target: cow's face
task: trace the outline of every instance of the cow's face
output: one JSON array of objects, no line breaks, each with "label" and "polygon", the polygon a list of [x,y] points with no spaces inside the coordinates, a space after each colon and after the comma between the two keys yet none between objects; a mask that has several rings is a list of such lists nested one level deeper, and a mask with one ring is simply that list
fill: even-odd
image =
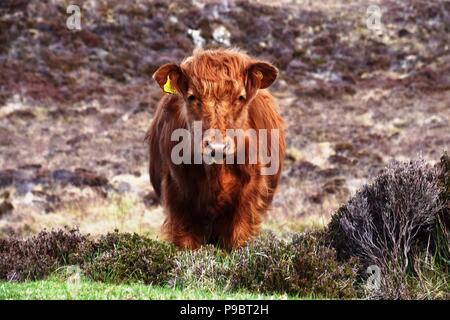
[{"label": "cow's face", "polygon": [[276,78],[278,72],[276,68],[269,63],[252,60],[249,56],[236,51],[225,50],[221,51],[201,51],[186,59],[181,65],[167,64],[159,68],[153,76],[158,83],[165,92],[175,94],[180,94],[185,102],[183,114],[189,127],[193,128],[195,122],[201,122],[204,136],[202,146],[204,153],[212,153],[219,152],[223,154],[234,152],[230,138],[227,134],[227,130],[234,129],[246,129],[248,121],[248,106],[256,95],[258,89],[264,89],[271,85]]}]

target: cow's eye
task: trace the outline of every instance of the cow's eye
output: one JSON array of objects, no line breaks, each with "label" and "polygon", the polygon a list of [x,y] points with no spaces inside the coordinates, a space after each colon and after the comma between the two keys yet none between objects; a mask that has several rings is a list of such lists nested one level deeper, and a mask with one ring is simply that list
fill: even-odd
[{"label": "cow's eye", "polygon": [[192,102],[196,100],[196,97],[193,95],[189,95],[188,97],[188,101]]},{"label": "cow's eye", "polygon": [[240,95],[242,96],[238,96],[240,97],[238,98],[240,102],[244,102],[246,98],[244,97],[246,96]]}]

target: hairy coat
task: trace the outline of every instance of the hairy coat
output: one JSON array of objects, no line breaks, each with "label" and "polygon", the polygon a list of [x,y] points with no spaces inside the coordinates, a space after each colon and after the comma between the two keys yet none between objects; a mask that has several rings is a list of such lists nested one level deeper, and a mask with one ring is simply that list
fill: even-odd
[{"label": "hairy coat", "polygon": [[[150,156],[149,172],[152,184],[161,201],[167,215],[163,230],[168,240],[182,248],[197,248],[203,244],[214,243],[228,249],[242,245],[258,234],[263,217],[270,205],[280,177],[285,150],[284,124],[279,114],[275,100],[265,88],[271,85],[277,76],[277,69],[268,63],[256,60],[245,54],[236,50],[198,50],[179,65],[169,64],[160,67],[153,76],[162,89],[169,78],[176,94],[164,95],[160,101],[153,120],[147,134]],[[171,141],[172,131],[181,128],[191,130],[194,121],[202,121],[203,131],[213,128],[225,134],[226,129],[268,129],[266,155],[271,155],[271,143],[275,143],[278,148],[279,156],[276,160],[276,173],[272,175],[262,175],[263,166],[259,158],[257,164],[228,164],[174,164],[171,160],[171,152],[177,141]],[[254,151],[252,137],[245,136],[246,157]],[[279,141],[271,141],[270,129],[279,129]],[[260,140],[260,132],[255,139]],[[231,151],[237,153],[238,149]]]}]

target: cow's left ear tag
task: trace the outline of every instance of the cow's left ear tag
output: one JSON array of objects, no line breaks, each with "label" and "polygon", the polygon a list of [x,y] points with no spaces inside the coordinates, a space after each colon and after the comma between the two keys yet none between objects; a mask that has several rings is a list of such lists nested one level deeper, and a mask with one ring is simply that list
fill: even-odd
[{"label": "cow's left ear tag", "polygon": [[263,75],[261,71],[257,71],[256,73],[256,77],[260,80],[264,79],[263,78]]},{"label": "cow's left ear tag", "polygon": [[177,92],[173,87],[171,83],[171,81],[169,75],[167,76],[167,80],[163,87],[163,91],[168,94],[177,94]]}]

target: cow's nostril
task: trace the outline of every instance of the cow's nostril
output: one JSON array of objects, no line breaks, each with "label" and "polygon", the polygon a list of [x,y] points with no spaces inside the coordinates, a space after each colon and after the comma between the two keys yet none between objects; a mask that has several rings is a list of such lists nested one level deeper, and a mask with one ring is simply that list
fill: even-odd
[{"label": "cow's nostril", "polygon": [[215,149],[212,149],[211,152],[211,157],[215,157]]}]

